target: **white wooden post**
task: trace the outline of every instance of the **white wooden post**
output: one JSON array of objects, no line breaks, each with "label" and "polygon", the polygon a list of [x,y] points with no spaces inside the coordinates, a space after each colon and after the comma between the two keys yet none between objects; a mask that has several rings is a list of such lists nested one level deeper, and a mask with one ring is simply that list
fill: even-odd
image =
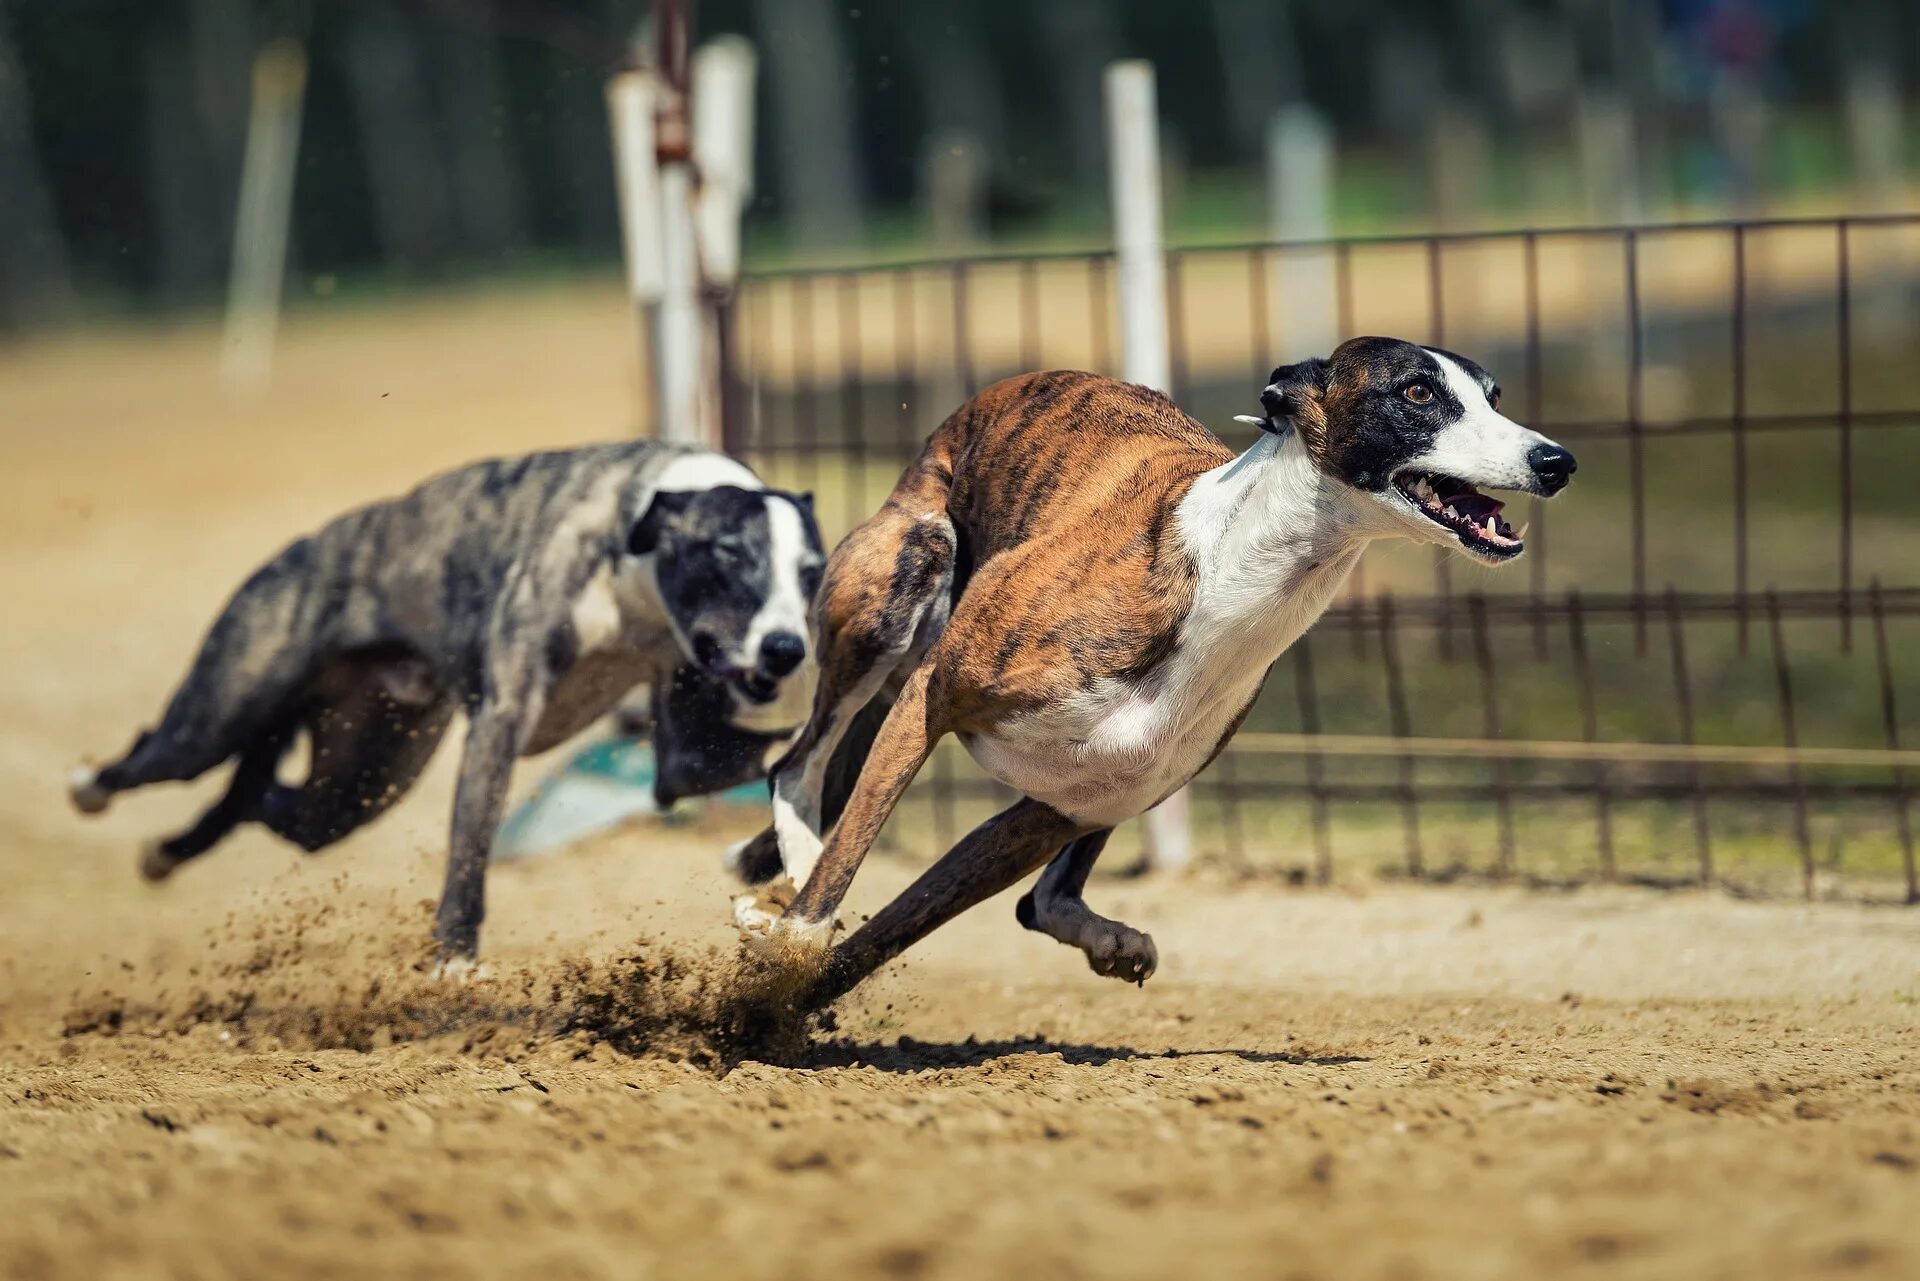
[{"label": "white wooden post", "polygon": [[974,135],[963,130],[947,129],[934,134],[924,147],[921,177],[922,202],[931,241],[941,254],[958,254],[974,247],[981,238],[987,192],[987,170],[984,147]]},{"label": "white wooden post", "polygon": [[1761,207],[1764,181],[1763,162],[1769,122],[1769,105],[1756,75],[1726,70],[1719,73],[1708,90],[1709,123],[1723,162],[1728,166],[1728,187],[1723,196],[1736,215],[1750,215]]},{"label": "white wooden post", "polygon": [[708,415],[706,426],[713,446],[726,446],[727,307],[739,277],[741,261],[741,219],[754,191],[754,99],[757,56],[751,43],[741,36],[720,36],[695,51],[691,60],[692,109],[691,144],[700,179],[695,206],[695,229],[703,286],[701,314],[703,364],[700,374]]},{"label": "white wooden post", "polygon": [[719,444],[718,403],[706,375],[705,334],[702,320],[700,267],[694,220],[695,176],[691,160],[681,159],[663,163],[660,170],[662,293],[658,310],[656,371],[659,439],[680,443],[711,446]]},{"label": "white wooden post", "polygon": [[1640,220],[1639,151],[1636,141],[1636,124],[1631,102],[1612,88],[1592,87],[1581,93],[1576,102],[1576,136],[1589,218],[1602,223],[1632,223]]},{"label": "white wooden post", "polygon": [[[1871,58],[1850,66],[1844,93],[1846,139],[1851,162],[1855,208],[1870,213],[1884,213],[1900,207],[1905,152],[1904,115],[1900,87],[1885,59]],[[1906,286],[1905,257],[1886,257],[1887,251],[1906,249],[1906,238],[1870,237],[1856,243],[1851,264],[1859,286],[1854,301],[1856,331],[1889,345],[1906,341],[1915,320],[1912,296]]]},{"label": "white wooden post", "polygon": [[1905,145],[1900,87],[1885,61],[1874,59],[1850,68],[1844,92],[1846,134],[1857,201],[1869,212],[1882,212],[1897,207]]},{"label": "white wooden post", "polygon": [[1154,66],[1141,59],[1112,63],[1106,70],[1104,82],[1124,378],[1163,391],[1170,391],[1170,364],[1162,232],[1162,207]]},{"label": "white wooden post", "polygon": [[697,210],[699,245],[705,278],[710,285],[730,289],[737,281],[740,265],[740,218],[754,191],[754,84],[758,62],[752,43],[740,36],[721,36],[702,46],[692,57],[693,110],[692,145],[700,176]]},{"label": "white wooden post", "polygon": [[652,346],[664,278],[660,224],[661,202],[655,128],[656,88],[651,73],[630,68],[616,73],[607,84],[607,99],[615,165],[615,178],[628,288],[634,312],[642,382],[655,393],[652,430],[660,435],[663,421],[658,402],[659,377]]},{"label": "white wooden post", "polygon": [[261,391],[269,380],[283,289],[307,66],[302,46],[288,38],[265,44],[253,63],[250,114],[234,230],[225,331],[220,364],[220,380],[230,393],[245,394]]},{"label": "white wooden post", "polygon": [[[1327,239],[1331,231],[1334,172],[1333,133],[1320,113],[1305,102],[1295,102],[1280,108],[1270,123],[1267,140],[1269,234],[1277,241],[1315,241]],[[1330,353],[1339,338],[1334,255],[1332,249],[1284,250],[1273,261],[1273,293],[1280,313],[1283,351],[1259,353],[1272,366]]]},{"label": "white wooden post", "polygon": [[654,435],[661,440],[716,447],[722,443],[718,318],[711,291],[730,289],[739,276],[739,216],[752,192],[754,50],[743,38],[725,36],[703,47],[689,60],[692,92],[675,91],[653,72],[636,69],[619,72],[608,83],[608,99],[628,283],[639,327],[642,362],[651,372]]},{"label": "white wooden post", "polygon": [[[1124,378],[1159,390],[1170,391],[1170,359],[1162,228],[1162,207],[1155,82],[1153,64],[1140,59],[1111,63],[1105,71],[1104,84]],[[1155,870],[1175,870],[1189,862],[1191,851],[1189,797],[1184,789],[1142,817],[1143,842],[1148,865]]]}]

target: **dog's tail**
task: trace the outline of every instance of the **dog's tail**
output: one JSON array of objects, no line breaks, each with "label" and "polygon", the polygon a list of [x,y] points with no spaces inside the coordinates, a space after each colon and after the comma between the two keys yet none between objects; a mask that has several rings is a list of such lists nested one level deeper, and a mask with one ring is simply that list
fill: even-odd
[{"label": "dog's tail", "polygon": [[123,757],[97,770],[81,767],[68,780],[69,799],[81,814],[103,812],[116,793],[156,782],[188,781],[224,762],[287,714],[289,701],[305,681],[311,665],[313,628],[330,605],[313,572],[313,554],[308,540],[300,540],[252,576],[234,595],[213,625],[157,726],[141,732]]}]

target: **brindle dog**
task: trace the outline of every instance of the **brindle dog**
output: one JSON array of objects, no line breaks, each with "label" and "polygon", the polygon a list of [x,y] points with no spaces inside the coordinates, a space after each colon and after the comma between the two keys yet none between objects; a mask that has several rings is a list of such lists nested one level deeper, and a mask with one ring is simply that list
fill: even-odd
[{"label": "brindle dog", "polygon": [[1017,909],[1021,923],[1083,950],[1097,973],[1143,982],[1159,963],[1150,937],[1088,909],[1081,890],[1111,830],[1180,789],[1224,748],[1259,692],[1271,664],[1324,610],[1372,540],[1393,537],[1443,545],[1489,565],[1513,560],[1525,546],[1478,484],[1550,497],[1565,486],[1576,465],[1569,451],[1502,416],[1495,381],[1471,360],[1397,339],[1358,337],[1322,358],[1276,369],[1262,396],[1261,438],[1238,456],[1159,393],[1079,371],[1039,373],[1004,380],[975,396],[937,429],[881,509],[833,552],[813,620],[823,674],[812,717],[774,774],[775,824],[732,860],[749,881],[787,873],[800,891],[778,918],[762,902],[743,904],[742,919],[807,946],[825,947],[848,885],[888,814],[942,735],[955,734],[987,773],[1024,795],[973,832],[833,952],[817,998],[833,999],[946,920],[1045,865],[1048,869]]}]

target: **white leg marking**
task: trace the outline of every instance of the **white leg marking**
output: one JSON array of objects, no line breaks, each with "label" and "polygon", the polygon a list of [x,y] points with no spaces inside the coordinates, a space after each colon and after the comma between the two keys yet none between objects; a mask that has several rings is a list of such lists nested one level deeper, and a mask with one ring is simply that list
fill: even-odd
[{"label": "white leg marking", "polygon": [[798,886],[804,887],[825,848],[821,837],[814,829],[818,813],[810,819],[800,813],[789,793],[779,788],[773,799],[774,826],[783,865],[789,878]]},{"label": "white leg marking", "polygon": [[97,815],[107,809],[112,795],[98,783],[96,771],[81,766],[70,773],[68,781],[68,791],[71,802],[80,814]]},{"label": "white leg marking", "polygon": [[831,712],[828,726],[800,766],[797,779],[789,769],[774,778],[774,825],[785,870],[796,887],[804,887],[824,848],[821,815],[826,772],[851,722],[879,692],[892,668],[876,665]]},{"label": "white leg marking", "polygon": [[831,944],[833,935],[838,927],[837,919],[832,917],[819,921],[807,921],[788,914],[778,917],[764,930],[748,933],[749,941],[773,951],[816,953],[825,951]]},{"label": "white leg marking", "polygon": [[793,899],[795,892],[791,882],[782,877],[762,886],[754,887],[735,896],[732,901],[735,923],[748,934],[764,934],[775,928]]},{"label": "white leg marking", "polygon": [[462,956],[454,956],[441,959],[433,967],[429,976],[432,981],[452,985],[462,985],[491,978],[491,970],[473,958]]}]

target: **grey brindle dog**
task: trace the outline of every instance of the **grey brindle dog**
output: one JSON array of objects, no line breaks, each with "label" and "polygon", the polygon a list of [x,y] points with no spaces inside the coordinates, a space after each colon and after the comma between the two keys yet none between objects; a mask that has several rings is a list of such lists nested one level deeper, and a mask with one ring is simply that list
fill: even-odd
[{"label": "grey brindle dog", "polygon": [[[554,747],[604,714],[643,681],[651,685],[661,801],[756,779],[806,714],[815,680],[806,615],[825,560],[809,497],[767,489],[745,466],[718,454],[637,441],[478,463],[432,479],[403,497],[354,510],[286,548],[248,579],[220,614],[160,721],[117,762],[73,775],[70,796],[82,813],[101,812],[116,793],[154,783],[191,780],[231,759],[235,767],[226,793],[191,827],[146,849],[140,870],[157,881],[251,820],[311,853],[334,843],[389,809],[417,779],[458,711],[470,722],[454,802],[447,876],[435,930],[443,965],[470,962],[484,913],[483,876],[515,759]],[[296,787],[277,778],[283,758],[303,732],[310,748],[309,776]]]}]

